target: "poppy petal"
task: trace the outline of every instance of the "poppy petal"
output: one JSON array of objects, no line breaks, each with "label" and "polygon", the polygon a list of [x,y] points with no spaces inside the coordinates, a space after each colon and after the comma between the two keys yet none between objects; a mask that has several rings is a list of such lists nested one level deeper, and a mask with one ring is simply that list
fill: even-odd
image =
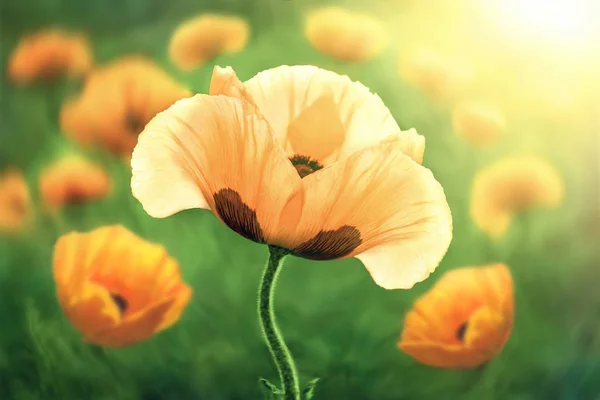
[{"label": "poppy petal", "polygon": [[166,316],[177,300],[174,296],[163,300],[146,309],[140,311],[125,319],[120,323],[94,331],[87,336],[84,340],[94,343],[98,343],[108,347],[120,347],[134,344],[149,338],[157,332],[159,327],[163,324]]},{"label": "poppy petal", "polygon": [[132,192],[151,216],[162,218],[188,208],[210,208],[229,228],[254,241],[263,242],[279,228],[278,218],[285,202],[301,179],[272,135],[269,124],[258,115],[243,101],[225,96],[212,96],[199,94],[189,99],[181,100],[151,121],[141,135],[132,158]]},{"label": "poppy petal", "polygon": [[71,323],[82,332],[88,332],[111,325],[119,319],[118,311],[112,301],[110,301],[109,294],[104,288],[87,282],[88,276],[97,265],[103,249],[113,238],[114,230],[109,227],[98,229],[97,235],[82,235],[74,232],[61,236],[56,243],[53,256],[53,273],[57,288],[58,301]]},{"label": "poppy petal", "polygon": [[[246,100],[249,96],[270,124],[289,156],[298,154],[314,158],[323,164],[327,164],[386,139],[399,139],[399,146],[417,162],[421,162],[424,150],[424,138],[413,130],[402,131],[387,108],[379,97],[359,82],[353,82],[347,77],[313,66],[282,66],[261,72],[243,84],[237,78],[233,79],[231,75],[223,77],[222,69],[215,68],[211,88],[220,88],[214,92],[238,97],[241,92]],[[243,93],[240,88],[242,84],[246,89]],[[227,87],[233,87],[236,89],[228,91]]]},{"label": "poppy petal", "polygon": [[70,322],[80,331],[87,335],[88,333],[103,329],[118,323],[120,318],[118,309],[111,299],[109,293],[103,288],[99,286],[91,284],[84,284],[78,293],[69,298],[67,302],[60,302],[61,306]]},{"label": "poppy petal", "polygon": [[279,237],[280,245],[291,249],[297,254],[307,258],[323,260],[355,256],[363,262],[377,284],[387,289],[408,288],[425,279],[436,267],[448,248],[452,235],[452,223],[450,211],[442,188],[429,170],[418,164],[398,149],[397,143],[387,142],[358,152],[344,160],[305,177],[302,181],[302,188],[291,197],[282,215],[283,225],[296,228]]},{"label": "poppy petal", "polygon": [[479,366],[490,359],[487,355],[477,350],[469,349],[459,345],[450,345],[428,342],[406,342],[399,345],[402,351],[421,363],[432,366],[451,369],[456,368],[473,368]]},{"label": "poppy petal", "polygon": [[491,307],[481,307],[475,311],[469,320],[469,327],[466,332],[464,340],[466,345],[474,348],[496,350],[501,347],[506,338],[506,334],[511,331],[508,329],[499,329],[504,324],[510,324],[512,319],[508,320],[497,310]]},{"label": "poppy petal", "polygon": [[242,99],[248,106],[252,107],[253,111],[260,114],[260,112],[252,97],[244,84],[240,81],[235,72],[231,67],[227,67],[223,68],[215,65],[209,87],[209,94],[214,96],[221,95]]},{"label": "poppy petal", "polygon": [[192,294],[192,289],[188,286],[184,284],[180,284],[171,292],[176,293],[172,296],[173,302],[171,306],[163,316],[162,321],[159,325],[155,331],[158,332],[168,328],[178,321],[185,307],[189,302],[191,298]]},{"label": "poppy petal", "polygon": [[77,294],[84,282],[98,264],[98,260],[102,256],[103,250],[108,243],[113,242],[115,231],[114,227],[103,227],[97,229],[94,235],[87,235],[74,232],[61,236],[57,241],[54,248],[53,261],[53,273],[57,288],[57,294],[60,302],[65,304],[69,302],[71,297]]},{"label": "poppy petal", "polygon": [[[170,297],[178,290],[182,288],[180,271],[178,262],[170,256],[162,245],[142,241],[134,234],[121,226],[117,226],[112,229],[111,242],[110,246],[104,247],[100,258],[97,262],[102,264],[103,268],[98,268],[89,276],[90,280],[101,285],[110,292],[117,294],[127,300],[127,314],[134,313],[145,307],[157,298]],[[123,268],[123,265],[135,265],[137,268]]]}]

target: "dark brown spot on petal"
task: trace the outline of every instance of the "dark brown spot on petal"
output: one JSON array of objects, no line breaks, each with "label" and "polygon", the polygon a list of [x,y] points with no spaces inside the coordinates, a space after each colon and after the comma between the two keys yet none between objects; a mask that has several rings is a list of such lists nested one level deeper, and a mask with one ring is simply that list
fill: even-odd
[{"label": "dark brown spot on petal", "polygon": [[115,304],[118,308],[121,314],[122,314],[126,311],[128,307],[128,303],[126,299],[120,295],[115,293],[111,293],[110,295]]},{"label": "dark brown spot on petal", "polygon": [[234,190],[227,188],[219,191],[213,195],[216,211],[225,224],[234,231],[250,240],[260,243],[264,243],[264,239],[263,232],[258,221],[256,212],[247,206],[242,200],[240,195]]},{"label": "dark brown spot on petal", "polygon": [[308,175],[313,173],[318,170],[322,169],[323,167],[318,161],[311,158],[307,156],[299,155],[297,154],[290,158],[289,159],[294,167],[295,167],[300,177],[303,178]]},{"label": "dark brown spot on petal", "polygon": [[463,341],[468,327],[468,321],[466,321],[460,325],[456,331],[456,337],[459,341]]},{"label": "dark brown spot on petal", "polygon": [[313,238],[303,243],[295,249],[292,250],[295,255],[309,259],[316,260],[331,260],[341,258],[348,255],[358,247],[362,242],[360,232],[356,227],[345,225],[335,230],[321,231]]}]

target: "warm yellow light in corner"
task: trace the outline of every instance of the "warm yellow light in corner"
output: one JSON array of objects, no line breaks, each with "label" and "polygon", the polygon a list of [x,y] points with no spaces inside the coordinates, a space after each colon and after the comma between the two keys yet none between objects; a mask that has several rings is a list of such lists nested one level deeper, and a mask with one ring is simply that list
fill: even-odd
[{"label": "warm yellow light in corner", "polygon": [[567,42],[571,44],[579,44],[595,39],[594,31],[596,19],[600,18],[599,2],[594,4],[597,0],[488,0],[495,7],[495,11],[504,22],[508,30],[523,39],[536,37],[543,39]]}]

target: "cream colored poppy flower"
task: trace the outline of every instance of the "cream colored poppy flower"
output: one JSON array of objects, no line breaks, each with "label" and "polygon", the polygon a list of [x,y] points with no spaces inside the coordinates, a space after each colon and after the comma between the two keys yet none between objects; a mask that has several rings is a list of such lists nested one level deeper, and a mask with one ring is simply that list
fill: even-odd
[{"label": "cream colored poppy flower", "polygon": [[534,207],[556,207],[562,202],[564,195],[563,181],[554,167],[544,160],[533,156],[520,155],[508,157],[493,164],[480,171],[475,178],[473,185],[471,199],[471,215],[475,223],[479,228],[493,237],[500,237],[506,233],[515,215],[521,212]]},{"label": "cream colored poppy flower", "polygon": [[253,241],[286,248],[298,256],[316,260],[328,260],[356,257],[362,261],[377,284],[387,289],[408,288],[428,277],[444,255],[451,240],[451,214],[442,188],[430,171],[420,165],[424,149],[424,139],[413,130],[402,132],[381,99],[361,84],[343,76],[311,66],[283,66],[262,72],[244,84],[240,82],[231,68],[215,68],[208,95],[201,94],[180,101],[154,118],[141,135],[132,157],[132,192],[151,216],[162,218],[190,208],[208,208],[234,231]]},{"label": "cream colored poppy flower", "polygon": [[350,11],[340,7],[333,7],[329,6],[314,10],[307,16],[305,24],[305,35],[307,39],[315,49],[324,54],[333,58],[348,62],[357,62],[369,60],[380,54],[388,43],[388,37],[381,23],[371,16]]},{"label": "cream colored poppy flower", "polygon": [[452,116],[454,129],[456,133],[474,146],[481,147],[489,145],[495,142],[502,134],[506,125],[504,114],[501,109],[491,104],[478,101],[464,101],[457,105],[454,110]]},{"label": "cream colored poppy flower", "polygon": [[189,71],[199,67],[221,54],[228,53],[237,53],[245,47],[249,38],[250,28],[247,22],[239,17],[211,14],[204,14],[186,21],[176,28],[169,45],[169,55],[173,63],[182,70]]}]

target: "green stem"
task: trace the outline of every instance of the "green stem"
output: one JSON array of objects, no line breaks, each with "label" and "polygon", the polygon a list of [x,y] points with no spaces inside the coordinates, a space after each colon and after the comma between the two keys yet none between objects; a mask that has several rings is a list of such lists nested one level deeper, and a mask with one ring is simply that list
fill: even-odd
[{"label": "green stem", "polygon": [[276,323],[273,302],[277,279],[285,257],[290,253],[286,250],[275,246],[269,246],[269,258],[261,280],[259,296],[259,315],[263,333],[279,374],[282,386],[284,400],[301,400],[298,375],[293,358],[285,343],[282,335]]}]

